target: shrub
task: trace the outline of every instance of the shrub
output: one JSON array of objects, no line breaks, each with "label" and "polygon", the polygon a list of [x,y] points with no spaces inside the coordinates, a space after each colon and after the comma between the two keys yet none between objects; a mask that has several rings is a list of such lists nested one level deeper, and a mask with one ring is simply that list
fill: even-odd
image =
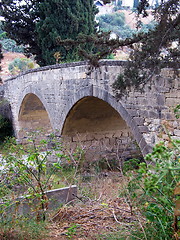
[{"label": "shrub", "polygon": [[0,137],[0,143],[1,143],[6,139],[4,138],[9,137],[13,135],[13,129],[11,121],[9,119],[5,118],[1,115],[0,116],[0,134],[1,132]]},{"label": "shrub", "polygon": [[112,14],[107,14],[100,16],[97,18],[99,22],[99,26],[101,31],[107,32],[111,31],[115,33],[120,37],[123,38],[132,37],[133,33],[135,33],[135,31],[131,29],[128,25],[125,24],[125,18],[124,13],[114,13]]},{"label": "shrub", "polygon": [[23,58],[16,58],[9,64],[8,68],[11,73],[12,74],[14,75],[27,70],[30,69],[35,69],[33,68],[37,67],[37,63],[36,65],[31,59]]},{"label": "shrub", "polygon": [[21,46],[17,46],[16,42],[14,40],[6,38],[4,37],[6,36],[5,33],[4,34],[3,32],[1,37],[5,38],[2,40],[1,41],[2,46],[5,51],[18,52],[23,52],[23,47]]},{"label": "shrub", "polygon": [[27,240],[44,239],[44,238],[46,235],[45,223],[43,222],[38,223],[32,219],[31,220],[23,217],[20,217],[14,221],[4,224],[4,222],[1,222],[0,225],[0,239],[3,240]]},{"label": "shrub", "polygon": [[167,147],[165,143],[161,142],[154,147],[152,153],[148,154],[145,159],[149,163],[140,163],[138,168],[137,174],[129,175],[131,179],[128,184],[126,198],[128,195],[130,205],[135,207],[139,209],[139,210],[146,219],[146,223],[144,225],[143,231],[137,231],[132,234],[135,235],[142,239],[165,240],[172,239],[173,233],[174,209],[175,206],[174,201],[174,190],[176,186],[180,180],[180,162],[179,158],[180,150],[180,141],[170,139]]}]

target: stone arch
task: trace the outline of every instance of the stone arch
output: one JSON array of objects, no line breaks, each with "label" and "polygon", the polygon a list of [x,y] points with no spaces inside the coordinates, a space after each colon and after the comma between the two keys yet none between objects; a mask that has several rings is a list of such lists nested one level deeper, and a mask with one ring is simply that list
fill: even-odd
[{"label": "stone arch", "polygon": [[23,137],[29,132],[40,130],[41,130],[47,134],[47,135],[51,133],[52,132],[52,128],[50,120],[49,115],[44,105],[40,99],[36,94],[32,93],[27,93],[24,97],[19,108],[18,118],[19,126],[19,130],[18,137],[21,138]]},{"label": "stone arch", "polygon": [[[122,129],[118,130],[120,135],[121,134],[125,134],[124,135],[123,137],[127,136],[131,137],[128,135],[130,131],[139,146],[143,155],[147,154],[149,151],[149,149],[146,143],[135,122],[128,112],[121,103],[122,102],[117,102],[115,98],[108,91],[101,89],[98,87],[90,86],[92,87],[87,87],[83,89],[80,89],[74,96],[69,104],[68,112],[64,112],[64,124],[62,130],[62,135],[71,135],[71,134],[67,132],[72,130],[68,129],[67,124],[71,122],[67,119],[70,118],[74,119],[73,118],[71,114],[72,112],[77,110],[78,106],[81,106],[82,108],[81,103],[88,101],[89,96],[90,98],[95,100],[99,99],[100,100],[95,103],[99,103],[99,107],[104,101],[104,109],[108,109],[109,115],[111,115],[111,112],[114,117],[116,129],[113,129],[113,131],[116,131],[118,127],[122,126],[121,127],[125,129],[129,128],[129,132],[125,131],[123,133]],[[78,110],[76,115],[76,113],[74,113],[74,118],[78,118]],[[89,140],[87,139],[92,137],[88,136],[84,136],[84,139]],[[119,135],[114,132],[113,134],[114,136]],[[116,119],[119,119],[119,123],[118,125],[118,120]],[[75,140],[72,139],[73,143]],[[125,143],[125,138],[123,138]],[[106,137],[109,134],[107,133]]]}]

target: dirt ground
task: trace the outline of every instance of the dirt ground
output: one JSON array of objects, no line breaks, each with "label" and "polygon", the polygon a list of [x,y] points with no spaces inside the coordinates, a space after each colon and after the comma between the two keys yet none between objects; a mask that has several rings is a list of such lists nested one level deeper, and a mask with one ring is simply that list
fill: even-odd
[{"label": "dirt ground", "polygon": [[[93,240],[100,239],[100,236],[109,234],[112,235],[119,233],[123,239],[128,239],[130,229],[132,228],[137,221],[137,216],[131,214],[130,208],[126,199],[119,196],[120,192],[124,191],[124,178],[122,178],[119,172],[108,172],[105,176],[101,177],[96,177],[91,181],[82,183],[78,189],[78,195],[76,199],[72,202],[64,206],[52,216],[50,218],[50,223],[47,228],[48,234],[44,240],[74,239],[81,240]],[[107,239],[106,237],[101,239]]]},{"label": "dirt ground", "polygon": [[1,62],[1,66],[2,70],[0,74],[1,74],[2,81],[3,80],[4,80],[10,77],[11,77],[11,75],[8,69],[8,67],[9,63],[13,61],[16,58],[20,58],[25,57],[24,54],[20,53],[8,52],[4,52],[3,54],[3,58]]}]

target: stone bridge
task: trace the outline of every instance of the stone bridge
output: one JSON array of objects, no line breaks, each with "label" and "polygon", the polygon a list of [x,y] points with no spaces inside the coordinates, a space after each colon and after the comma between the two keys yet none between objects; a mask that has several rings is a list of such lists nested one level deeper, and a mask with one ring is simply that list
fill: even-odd
[{"label": "stone bridge", "polygon": [[160,140],[160,137],[166,138],[167,136],[162,126],[164,124],[168,125],[169,130],[173,137],[180,137],[179,122],[174,116],[173,109],[177,104],[180,104],[180,82],[178,76],[173,73],[170,69],[163,69],[159,75],[154,76],[152,83],[145,86],[143,94],[134,89],[127,95],[118,100],[115,98],[112,87],[112,83],[116,80],[118,74],[122,72],[125,62],[119,61],[105,60],[100,62],[100,67],[89,72],[89,66],[87,62],[82,62],[63,64],[44,67],[28,71],[16,77],[6,80],[4,87],[5,94],[4,96],[9,102],[11,107],[14,129],[17,138],[21,139],[27,132],[41,128],[45,129],[45,134],[48,135],[53,131],[58,130],[63,137],[73,146],[78,144],[82,144],[92,149],[101,146],[100,151],[108,152],[114,154],[118,153],[124,156],[136,154],[138,145],[143,155],[147,154],[155,143]]}]

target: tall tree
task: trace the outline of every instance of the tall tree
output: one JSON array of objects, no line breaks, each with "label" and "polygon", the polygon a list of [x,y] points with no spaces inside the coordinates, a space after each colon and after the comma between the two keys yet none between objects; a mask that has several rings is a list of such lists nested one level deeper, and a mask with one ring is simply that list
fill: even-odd
[{"label": "tall tree", "polygon": [[42,58],[41,57],[41,50],[38,45],[37,42],[37,35],[35,31],[36,24],[39,19],[39,14],[38,7],[39,3],[43,0],[2,0],[0,3],[0,8],[1,14],[4,18],[4,29],[7,33],[9,38],[14,39],[17,43],[17,44],[26,46],[25,52],[28,54],[32,54],[36,56],[37,61],[42,65],[45,64]]},{"label": "tall tree", "polygon": [[35,55],[35,58],[40,65],[46,65],[55,63],[54,53],[59,51],[61,53],[63,60],[73,60],[75,57],[75,50],[70,52],[61,46],[56,46],[56,36],[60,36],[62,39],[69,38],[73,38],[80,33],[89,34],[95,32],[95,23],[94,18],[97,11],[93,3],[93,0],[49,0],[45,1],[41,0],[2,0],[0,4],[1,14],[5,19],[5,30],[8,34],[10,38],[16,40],[17,44],[22,44],[26,46],[26,53]]},{"label": "tall tree", "polygon": [[[127,67],[124,68],[124,72],[119,75],[113,86],[118,96],[120,96],[133,85],[138,88],[149,81],[154,74],[160,71],[162,67],[167,66],[176,69],[180,67],[180,53],[179,49],[180,35],[180,0],[172,0],[166,1],[162,0],[159,6],[153,10],[153,14],[156,21],[156,26],[147,33],[140,32],[132,37],[124,40],[116,39],[110,39],[107,34],[100,34],[89,37],[80,38],[75,41],[71,40],[60,40],[58,44],[65,44],[68,46],[81,45],[86,42],[90,42],[100,47],[98,52],[89,54],[82,49],[80,52],[85,58],[89,59],[91,64],[99,67],[98,60],[118,48],[125,46],[129,46],[132,50],[129,61],[127,63]],[[138,14],[144,17],[148,15],[147,9],[149,5],[149,0],[139,0],[139,4],[137,8]]]},{"label": "tall tree", "polygon": [[[74,39],[80,34],[84,34],[88,35],[92,34],[96,31],[95,15],[97,11],[93,3],[93,0],[83,1],[85,0],[47,0],[39,4],[39,14],[40,19],[36,25],[36,29],[38,44],[42,52],[42,57],[47,64],[51,64],[55,63],[55,58],[52,56],[57,52],[59,52],[62,60],[66,60],[70,61],[79,59],[77,52],[77,47],[69,49],[62,46],[57,45],[57,37],[60,37],[62,39]],[[88,51],[88,45],[84,48]]]}]

